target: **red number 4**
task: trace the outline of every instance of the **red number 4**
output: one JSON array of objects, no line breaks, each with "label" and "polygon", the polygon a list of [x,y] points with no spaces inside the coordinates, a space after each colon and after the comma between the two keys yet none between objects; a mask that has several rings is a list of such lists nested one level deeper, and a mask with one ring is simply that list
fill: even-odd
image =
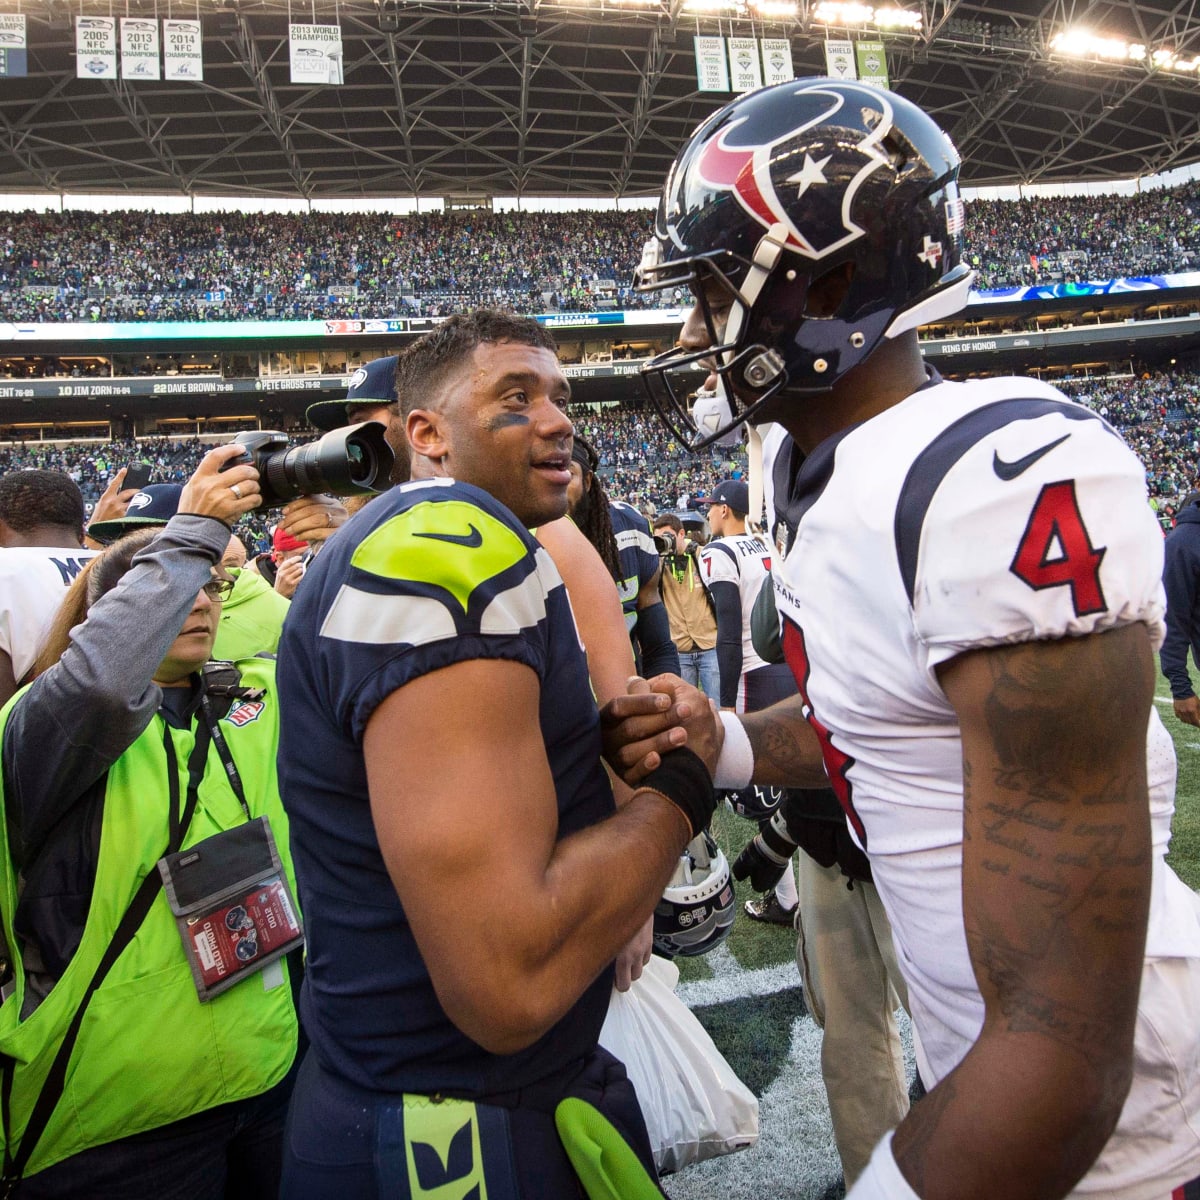
[{"label": "red number 4", "polygon": [[1099,576],[1099,568],[1106,549],[1093,547],[1080,512],[1073,480],[1043,485],[1009,570],[1034,590],[1063,586],[1069,586],[1076,615],[1081,616],[1103,611],[1106,607]]}]

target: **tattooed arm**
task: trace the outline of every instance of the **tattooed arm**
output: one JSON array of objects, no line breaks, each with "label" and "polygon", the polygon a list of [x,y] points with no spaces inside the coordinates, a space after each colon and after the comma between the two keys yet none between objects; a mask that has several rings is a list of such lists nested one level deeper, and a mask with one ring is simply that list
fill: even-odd
[{"label": "tattooed arm", "polygon": [[740,718],[745,728],[754,752],[754,783],[797,788],[827,788],[829,784],[816,734],[805,718],[803,700],[797,694],[752,714],[743,714]]},{"label": "tattooed arm", "polygon": [[1131,1082],[1133,1038],[1150,894],[1151,847],[1145,759],[1146,728],[1153,693],[1154,665],[1149,634],[1141,624],[1080,638],[1027,644],[965,654],[947,664],[939,678],[961,721],[964,771],[963,911],[969,952],[985,1006],[984,1028],[966,1058],[900,1123],[892,1143],[896,1161],[922,1200],[1037,1199],[1063,1197],[1092,1165],[1115,1125]]}]

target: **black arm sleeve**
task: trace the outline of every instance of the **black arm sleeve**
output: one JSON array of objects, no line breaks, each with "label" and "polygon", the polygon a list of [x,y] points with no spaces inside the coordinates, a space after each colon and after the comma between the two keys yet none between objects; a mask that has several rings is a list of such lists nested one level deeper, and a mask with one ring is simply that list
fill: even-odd
[{"label": "black arm sleeve", "polygon": [[743,661],[741,596],[737,584],[731,581],[718,581],[707,585],[716,617],[718,631],[716,648],[720,677],[720,703],[723,708],[735,708],[738,687]]},{"label": "black arm sleeve", "polygon": [[635,632],[641,651],[643,675],[648,678],[665,673],[679,674],[681,666],[677,649],[671,639],[668,614],[663,603],[659,601],[637,610]]}]

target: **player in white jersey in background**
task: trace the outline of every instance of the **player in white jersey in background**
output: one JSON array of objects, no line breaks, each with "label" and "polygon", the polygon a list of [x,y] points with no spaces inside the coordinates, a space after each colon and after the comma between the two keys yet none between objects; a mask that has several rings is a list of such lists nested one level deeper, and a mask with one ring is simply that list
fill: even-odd
[{"label": "player in white jersey in background", "polygon": [[[915,330],[964,306],[972,274],[963,260],[957,154],[944,132],[920,110],[895,94],[843,80],[799,80],[748,94],[703,123],[672,166],[641,276],[649,288],[690,286],[697,299],[676,349],[648,364],[647,378],[670,425],[696,448],[743,422],[779,421],[794,443],[785,501],[793,541],[777,584],[786,652],[802,697],[743,718],[721,713],[726,736],[717,784],[816,785],[821,760],[869,860],[895,936],[930,1092],[878,1146],[851,1199],[1030,1200],[1072,1195],[1140,1200],[1193,1196],[1200,1167],[1200,900],[1166,867],[1175,767],[1171,742],[1153,710],[1154,650],[1162,639],[1162,537],[1148,507],[1142,465],[1104,421],[1047,386],[1020,378],[947,383],[925,367]],[[693,423],[675,370],[702,361],[715,372],[724,409]],[[625,716],[628,762],[657,725],[643,696],[632,696],[609,720]]]},{"label": "player in white jersey in background", "polygon": [[[750,505],[747,482],[727,478],[716,485],[707,499],[707,516],[712,538],[699,552],[700,576],[711,597],[717,621],[717,653],[720,683],[720,706],[727,711],[754,712],[796,692],[796,685],[786,664],[765,662],[752,645],[751,616],[758,595],[770,574],[773,552],[767,541],[746,529]],[[790,926],[794,924],[798,896],[794,871],[789,863],[775,886],[760,897],[745,902],[745,911],[751,919]]]}]

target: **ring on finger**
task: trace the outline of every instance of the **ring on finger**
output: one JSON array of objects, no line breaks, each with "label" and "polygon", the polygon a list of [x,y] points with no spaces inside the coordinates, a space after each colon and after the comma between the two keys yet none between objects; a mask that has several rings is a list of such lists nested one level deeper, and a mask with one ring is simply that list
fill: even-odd
[{"label": "ring on finger", "polygon": [[230,489],[235,497],[240,500],[243,497],[238,483],[234,483]]}]

